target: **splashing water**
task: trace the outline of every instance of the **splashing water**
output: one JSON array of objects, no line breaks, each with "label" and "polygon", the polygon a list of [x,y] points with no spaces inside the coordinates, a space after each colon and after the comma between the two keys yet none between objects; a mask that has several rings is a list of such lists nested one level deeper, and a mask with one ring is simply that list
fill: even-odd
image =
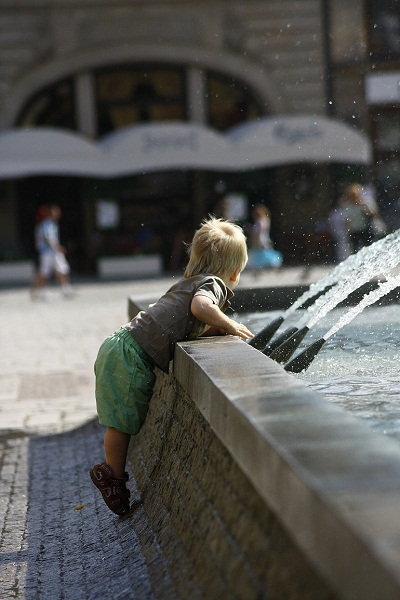
[{"label": "splashing water", "polygon": [[[336,307],[339,303],[347,298],[349,294],[371,280],[379,275],[383,275],[389,280],[391,271],[400,264],[400,230],[397,231],[367,247],[353,256],[357,257],[351,264],[344,277],[332,288],[325,294],[316,300],[308,309],[299,326],[300,327],[306,325],[309,329],[314,325],[331,310]],[[362,251],[361,257],[359,256]]]},{"label": "splashing water", "polygon": [[395,288],[400,286],[400,275],[390,278],[386,281],[379,284],[378,288],[365,295],[358,305],[354,307],[342,316],[339,320],[323,337],[326,340],[333,335],[344,326],[348,324],[368,306],[372,305]]},{"label": "splashing water", "polygon": [[[336,286],[341,279],[351,277],[355,274],[359,273],[367,262],[371,259],[371,255],[379,256],[385,252],[387,247],[391,247],[393,243],[400,242],[400,228],[394,232],[368,246],[362,248],[356,253],[351,255],[345,260],[340,263],[322,278],[318,281],[312,284],[309,289],[294,302],[285,312],[285,318],[289,316],[298,308],[302,306],[305,302],[332,285]],[[325,295],[319,299],[319,306],[323,306]],[[331,288],[330,292],[335,293],[335,288]],[[314,304],[309,310],[313,308]]]}]

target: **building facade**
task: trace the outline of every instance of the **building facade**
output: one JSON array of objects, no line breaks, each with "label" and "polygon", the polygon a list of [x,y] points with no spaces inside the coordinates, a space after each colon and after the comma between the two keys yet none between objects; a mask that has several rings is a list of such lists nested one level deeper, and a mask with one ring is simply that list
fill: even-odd
[{"label": "building facade", "polygon": [[[0,259],[26,257],[32,253],[35,214],[39,205],[56,201],[63,209],[62,232],[75,270],[95,271],[98,255],[161,252],[165,269],[179,269],[184,259],[179,251],[180,241],[190,236],[201,218],[215,209],[226,194],[241,194],[248,208],[261,200],[271,208],[274,240],[290,264],[332,259],[325,223],[327,214],[344,184],[355,180],[376,182],[377,192],[392,225],[396,228],[400,165],[399,91],[399,9],[396,0],[347,1],[343,0],[199,0],[129,0],[0,0],[0,132],[11,128],[54,127],[75,131],[92,140],[99,140],[114,130],[146,122],[181,121],[199,123],[221,132],[239,123],[271,116],[295,115],[332,116],[374,139],[374,161],[367,169],[364,165],[301,163],[234,172],[171,170],[111,178],[36,175],[0,180]],[[116,216],[108,220],[103,217],[107,210]]]}]

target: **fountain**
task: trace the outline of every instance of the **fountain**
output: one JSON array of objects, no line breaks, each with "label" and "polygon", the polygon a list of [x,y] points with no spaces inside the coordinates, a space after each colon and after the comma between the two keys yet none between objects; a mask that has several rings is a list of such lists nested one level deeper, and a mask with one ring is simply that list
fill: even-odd
[{"label": "fountain", "polygon": [[[377,431],[400,439],[400,408],[398,398],[400,383],[398,374],[397,359],[400,342],[397,334],[400,324],[400,317],[397,299],[400,294],[400,274],[398,268],[396,273],[390,274],[385,281],[381,281],[354,306],[343,305],[330,311],[325,317],[318,320],[309,331],[310,343],[306,345],[300,341],[301,351],[284,365],[284,371],[297,374],[310,386],[347,410],[364,419]],[[267,317],[256,313],[247,324],[250,328]],[[310,311],[303,309],[294,313],[302,320],[307,319]],[[388,264],[392,265],[392,258],[388,256]],[[298,328],[292,327],[288,329],[297,332]],[[278,335],[271,345],[282,337]]]},{"label": "fountain", "polygon": [[[337,345],[342,353],[345,376],[337,386],[337,396],[346,387],[350,388],[358,375],[355,371],[359,340],[352,344],[345,336],[343,315],[349,313],[348,308],[338,307],[315,323],[309,333],[311,339],[324,340],[326,348],[307,370],[295,377],[264,356],[234,337],[212,339],[204,338],[178,344],[172,371],[159,377],[156,400],[152,405],[148,422],[154,429],[151,436],[146,430],[133,448],[138,472],[142,478],[139,489],[157,491],[143,494],[146,512],[159,522],[158,489],[169,502],[166,513],[173,521],[174,529],[197,555],[210,529],[206,518],[207,530],[199,529],[199,545],[187,537],[187,523],[176,508],[177,492],[183,507],[195,516],[211,498],[206,492],[211,489],[218,504],[209,511],[220,519],[220,507],[226,515],[243,513],[244,506],[239,504],[226,511],[233,496],[245,505],[248,490],[255,489],[258,509],[251,519],[264,509],[269,510],[261,528],[256,522],[255,531],[260,532],[275,515],[308,563],[314,566],[322,581],[331,582],[341,598],[398,598],[400,576],[398,564],[399,532],[400,451],[396,443],[376,435],[356,419],[329,403],[302,381],[328,362],[332,347]],[[346,322],[348,330],[355,331],[359,320],[368,322],[366,312],[381,310],[373,306],[363,312],[361,304],[359,319]],[[396,326],[389,327],[392,365],[396,360]],[[304,307],[293,318],[300,320],[305,314],[307,324],[316,314]],[[393,399],[399,394],[400,380],[393,375]],[[230,457],[239,470],[240,479],[231,476]],[[326,334],[340,322],[344,326],[325,341]],[[227,531],[230,539],[236,539],[227,527],[217,526],[210,531]],[[315,386],[323,390],[323,377],[317,377]],[[171,466],[178,462],[184,466],[171,473]],[[202,451],[204,439],[213,452]],[[285,551],[282,557],[287,568],[289,553]],[[383,269],[388,281],[392,278],[391,270]],[[384,296],[389,290],[385,284],[380,290]],[[210,477],[214,477],[216,486],[210,489]],[[151,473],[152,486],[148,485],[147,473]],[[317,591],[315,598],[329,597]],[[340,282],[331,283],[332,289],[340,287]],[[159,440],[158,444],[148,443],[148,439]],[[254,316],[261,325],[263,316]],[[247,527],[243,539],[248,540]],[[228,472],[229,480],[221,479]],[[260,546],[258,541],[249,548]],[[352,560],[347,557],[350,547]]]},{"label": "fountain", "polygon": [[[298,327],[292,327],[268,344],[262,351],[276,361],[282,363],[288,361],[305,336],[315,324],[353,292],[363,285],[380,276],[385,276],[388,285],[378,287],[375,295],[373,290],[368,300],[370,304],[374,302],[397,286],[395,277],[390,274],[400,263],[400,229],[369,246],[365,247],[341,263],[319,282],[315,284],[292,305],[286,312],[284,320],[307,302],[311,298],[328,287],[326,292],[318,296],[314,302],[309,306],[305,315],[301,320]],[[306,368],[314,358],[310,348],[304,356],[287,366],[287,370],[294,370]],[[313,351],[317,353],[324,343],[314,346]],[[367,306],[361,301],[360,306]]]},{"label": "fountain", "polygon": [[[391,301],[384,299],[366,307],[359,314],[327,339],[318,355],[307,368],[297,374],[296,379],[321,394],[330,403],[336,404],[363,421],[376,432],[400,440],[400,379],[398,367],[400,312],[397,298],[400,291],[398,287],[390,296]],[[340,308],[335,310],[310,332],[310,342],[327,337],[327,333],[348,315],[348,309]]]},{"label": "fountain", "polygon": [[[284,315],[279,317],[266,326],[256,337],[256,342],[250,344],[258,348],[258,339],[269,341],[284,321],[298,309],[304,307],[306,303],[314,299],[314,307],[315,305],[315,300],[322,296],[321,303],[324,303],[323,294],[336,286],[340,280],[344,278],[348,279],[355,275],[364,269],[365,264],[370,261],[372,255],[376,256],[380,264],[379,256],[389,247],[400,243],[400,229],[375,242],[370,246],[363,247],[356,253],[351,255],[345,260],[340,263],[318,281],[312,284],[307,291],[303,294],[286,310]],[[384,264],[382,265],[382,272],[386,269]],[[269,333],[271,338],[267,339]],[[264,353],[268,355],[264,348]],[[373,268],[375,271],[375,262]]]},{"label": "fountain", "polygon": [[286,364],[285,370],[298,373],[306,369],[311,363],[326,341],[333,335],[343,327],[349,323],[368,306],[372,305],[384,296],[400,285],[400,275],[391,277],[386,281],[379,284],[378,288],[365,295],[359,304],[354,307],[344,314],[334,326],[321,338],[312,344],[296,357]]}]

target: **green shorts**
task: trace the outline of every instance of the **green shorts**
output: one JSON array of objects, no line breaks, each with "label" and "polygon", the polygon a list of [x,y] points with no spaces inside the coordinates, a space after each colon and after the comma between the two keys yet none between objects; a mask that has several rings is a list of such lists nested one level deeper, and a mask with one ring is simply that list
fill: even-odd
[{"label": "green shorts", "polygon": [[146,417],[155,382],[154,363],[149,356],[126,329],[122,327],[104,341],[99,350],[94,367],[96,378],[96,400],[99,423],[107,427],[112,427],[124,433],[135,434],[139,431]]}]

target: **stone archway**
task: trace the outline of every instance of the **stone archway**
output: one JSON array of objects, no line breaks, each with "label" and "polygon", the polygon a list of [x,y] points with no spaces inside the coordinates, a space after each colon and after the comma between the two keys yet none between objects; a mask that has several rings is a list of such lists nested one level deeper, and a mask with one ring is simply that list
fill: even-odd
[{"label": "stone archway", "polygon": [[[227,52],[222,53],[211,50],[183,46],[139,44],[95,49],[71,56],[58,58],[31,70],[27,75],[18,82],[4,99],[3,106],[0,116],[0,129],[15,126],[22,109],[31,98],[45,88],[62,79],[73,77],[83,111],[83,118],[79,120],[79,132],[95,136],[95,128],[91,131],[90,122],[94,120],[87,108],[93,100],[92,72],[101,67],[138,63],[158,63],[166,65],[179,65],[187,69],[187,77],[191,108],[189,120],[201,122],[205,115],[203,95],[197,92],[205,87],[205,74],[207,70],[223,74],[231,78],[236,78],[246,84],[261,106],[270,113],[277,113],[285,111],[285,105],[280,94],[273,74],[260,64],[246,58]],[[195,214],[194,218],[197,222],[203,215],[206,202],[203,181],[193,181]],[[83,202],[84,226],[83,240],[90,240],[93,236],[93,211],[89,202]]]},{"label": "stone archway", "polygon": [[101,66],[139,62],[156,62],[186,66],[190,70],[194,84],[198,81],[195,74],[201,69],[212,69],[240,79],[249,85],[257,98],[272,113],[285,113],[286,103],[279,90],[274,75],[262,65],[243,57],[228,52],[222,53],[196,48],[165,45],[141,45],[117,46],[111,48],[99,49],[55,60],[30,71],[10,92],[5,98],[3,108],[0,117],[0,128],[12,127],[15,123],[22,107],[32,96],[43,88],[60,79],[70,76],[79,75]]}]

